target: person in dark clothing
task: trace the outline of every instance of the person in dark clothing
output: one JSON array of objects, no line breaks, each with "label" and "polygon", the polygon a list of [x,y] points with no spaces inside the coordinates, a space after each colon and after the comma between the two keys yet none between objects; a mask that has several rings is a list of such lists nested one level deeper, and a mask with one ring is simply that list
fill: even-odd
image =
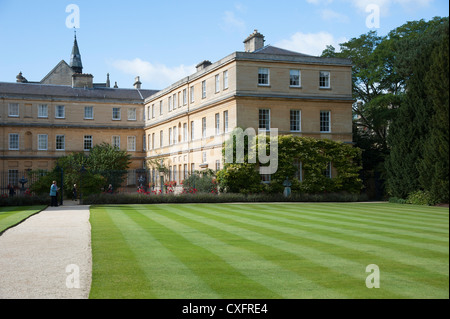
[{"label": "person in dark clothing", "polygon": [[77,191],[76,184],[74,184],[72,191],[73,194],[72,199],[72,200],[77,201]]}]

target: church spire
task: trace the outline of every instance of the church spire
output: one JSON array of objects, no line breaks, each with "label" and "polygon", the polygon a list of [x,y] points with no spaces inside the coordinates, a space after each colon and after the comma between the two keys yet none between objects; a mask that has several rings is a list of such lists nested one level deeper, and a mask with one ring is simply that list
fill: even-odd
[{"label": "church spire", "polygon": [[74,39],[74,43],[72,51],[70,63],[70,67],[72,68],[75,73],[82,73],[83,65],[82,67],[81,55],[79,50],[77,41],[76,36],[76,30],[75,32]]}]

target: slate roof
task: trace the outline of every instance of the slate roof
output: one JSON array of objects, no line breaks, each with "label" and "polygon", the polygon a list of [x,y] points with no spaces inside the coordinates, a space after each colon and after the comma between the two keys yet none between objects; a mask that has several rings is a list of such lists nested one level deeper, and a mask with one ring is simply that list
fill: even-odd
[{"label": "slate roof", "polygon": [[50,85],[34,83],[18,83],[0,82],[0,98],[5,97],[31,97],[60,98],[86,99],[117,100],[130,100],[143,102],[144,99],[158,92],[158,90],[127,89],[99,87],[89,88],[74,88],[70,86],[56,85]]},{"label": "slate roof", "polygon": [[309,57],[313,57],[313,56],[301,53],[288,50],[269,45],[267,45],[260,49],[254,51],[253,53],[269,54],[274,55],[283,55],[296,56]]}]

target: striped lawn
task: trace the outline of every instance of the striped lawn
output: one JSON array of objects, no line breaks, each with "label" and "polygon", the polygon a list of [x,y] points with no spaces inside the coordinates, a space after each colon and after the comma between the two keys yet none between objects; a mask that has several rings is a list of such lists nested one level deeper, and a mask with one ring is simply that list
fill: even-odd
[{"label": "striped lawn", "polygon": [[[185,204],[102,206],[92,207],[90,219],[92,230],[93,272],[90,298],[172,298],[176,299],[243,298],[290,299],[315,298],[449,298],[449,208],[375,203],[275,204]],[[365,267],[375,263],[380,269],[380,288],[366,288],[366,279],[371,274]]]},{"label": "striped lawn", "polygon": [[26,219],[32,215],[37,213],[44,209],[47,206],[23,206],[19,207],[0,207],[0,234],[9,228],[21,222]]}]

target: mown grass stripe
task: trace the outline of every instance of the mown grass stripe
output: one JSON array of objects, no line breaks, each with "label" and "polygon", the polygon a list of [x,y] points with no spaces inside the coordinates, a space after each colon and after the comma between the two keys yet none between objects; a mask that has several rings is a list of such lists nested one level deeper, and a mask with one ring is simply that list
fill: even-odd
[{"label": "mown grass stripe", "polygon": [[[377,219],[384,220],[396,221],[407,224],[416,225],[425,225],[434,227],[443,228],[448,230],[448,224],[444,221],[448,221],[448,217],[442,216],[437,218],[431,214],[427,216],[419,215],[415,213],[411,212],[410,214],[407,214],[400,212],[398,206],[389,204],[376,208],[370,209],[370,219],[377,220]],[[351,205],[345,206],[344,213],[350,213],[355,210],[357,214],[361,214],[361,212],[367,212],[368,206],[363,204],[353,206]],[[325,204],[326,207],[333,208],[329,204]]]},{"label": "mown grass stripe", "polygon": [[[430,215],[427,219],[415,220],[411,217],[397,212],[397,206],[386,206],[383,208],[383,212],[390,211],[387,213],[380,213],[368,206],[356,206],[356,204],[339,205],[337,204],[333,205],[325,203],[319,203],[321,204],[302,206],[275,204],[276,205],[285,207],[289,210],[296,209],[300,210],[306,214],[313,212],[333,213],[334,214],[328,217],[335,219],[342,218],[353,219],[357,218],[362,222],[369,220],[373,222],[381,221],[389,226],[394,221],[400,222],[403,226],[403,224],[422,227],[431,226],[430,230],[435,231],[436,228],[441,229],[445,232],[448,230],[448,217],[438,221],[434,221]],[[383,204],[377,204],[376,207]]]},{"label": "mown grass stripe", "polygon": [[[164,206],[165,212],[158,212],[163,223],[168,223],[164,219],[172,219],[171,224],[177,229],[184,229],[185,237],[208,250],[213,251],[245,275],[265,286],[284,298],[324,298],[324,289],[331,287],[317,283],[323,278],[323,271],[329,271],[329,269],[306,262],[293,255],[276,248],[248,240],[234,233],[225,231],[213,225],[212,221],[205,219],[199,219],[197,215],[189,210],[171,206]],[[326,292],[327,298],[347,298],[344,288],[341,294],[331,289]],[[301,273],[314,274],[316,281],[311,281]],[[317,272],[310,272],[313,268]],[[353,294],[354,290],[348,291]]]},{"label": "mown grass stripe", "polygon": [[[189,240],[186,236],[185,231],[168,225],[168,219],[161,220],[158,213],[145,214],[139,213],[129,214],[138,224],[145,223],[152,228],[152,235],[168,249],[219,295],[223,298],[243,299],[250,298],[281,298],[281,296],[244,275],[232,266],[225,260],[216,254]],[[245,291],[242,287],[246,287]]]},{"label": "mown grass stripe", "polygon": [[[415,267],[419,267],[427,271],[436,273],[442,275],[448,274],[448,246],[446,254],[430,253],[425,257],[415,256],[406,252],[375,244],[370,244],[362,242],[359,237],[348,234],[336,227],[325,226],[311,223],[307,224],[287,219],[280,216],[270,216],[266,213],[264,216],[267,221],[261,219],[261,222],[281,226],[283,231],[293,234],[300,229],[307,233],[301,237],[306,237],[332,245],[336,245],[364,253],[368,252],[372,255],[387,259],[394,260],[399,264],[409,265]],[[259,212],[253,212],[249,209],[239,213],[243,214],[253,220],[254,217],[257,218],[261,215]],[[431,256],[437,261],[431,264],[428,261]],[[319,231],[321,236],[317,238],[312,236],[317,235]],[[293,230],[288,231],[284,227],[288,228]]]},{"label": "mown grass stripe", "polygon": [[[157,240],[152,236],[153,228],[136,216],[140,209],[134,207],[120,206],[121,211],[109,214],[115,224],[121,231],[132,250],[140,267],[145,273],[151,287],[153,295],[161,299],[185,299],[187,290],[191,299],[217,298],[221,297],[197,276],[183,263]],[[158,208],[154,208],[149,212],[151,213]]]},{"label": "mown grass stripe", "polygon": [[368,244],[374,244],[388,248],[409,249],[412,247],[417,248],[411,251],[412,254],[419,257],[430,257],[430,251],[437,253],[436,257],[439,257],[439,252],[443,257],[448,256],[449,249],[447,244],[440,242],[425,240],[420,241],[400,238],[393,233],[380,235],[378,232],[368,231],[361,232],[361,227],[350,223],[337,223],[328,219],[323,218],[301,212],[275,211],[265,208],[264,210],[260,208],[252,207],[252,209],[246,209],[246,211],[254,211],[264,215],[269,219],[276,220],[282,220],[286,222],[301,226],[325,230],[335,233],[335,236],[344,235],[347,237],[354,237],[354,241],[363,239]]},{"label": "mown grass stripe", "polygon": [[152,288],[149,283],[145,274],[138,265],[136,258],[129,245],[123,236],[122,232],[111,219],[110,214],[121,214],[120,208],[109,207],[95,207],[90,209],[90,220],[92,227],[91,236],[92,244],[91,242],[93,260],[91,289],[89,298],[94,299],[132,299],[153,298],[157,297],[152,292]]},{"label": "mown grass stripe", "polygon": [[[413,238],[435,240],[433,241],[448,243],[449,239],[441,234],[429,234],[429,231],[425,230],[419,232],[420,228],[416,227],[413,229],[409,227],[398,225],[393,226],[392,223],[384,223],[376,221],[370,221],[370,219],[363,219],[356,217],[345,216],[345,213],[340,211],[331,212],[323,208],[319,209],[316,208],[309,210],[309,214],[315,216],[323,216],[334,223],[344,225],[357,226],[361,228],[372,230],[385,233],[395,233],[396,235],[404,235]],[[270,209],[267,205],[260,208],[265,210]],[[290,207],[290,211],[295,211],[295,208]]]},{"label": "mown grass stripe", "polygon": [[[335,270],[351,276],[360,280],[364,280],[361,271],[368,265],[374,263],[374,257],[369,254],[364,254],[352,252],[335,245],[333,248],[331,244],[319,244],[306,236],[299,242],[297,233],[293,233],[285,228],[272,225],[261,225],[261,222],[241,217],[232,209],[226,208],[215,206],[214,212],[210,211],[204,205],[197,208],[206,214],[208,214],[229,222],[235,226],[239,223],[239,227],[246,229],[252,233],[251,239],[257,238],[270,244],[311,260],[326,267],[331,267]],[[407,276],[414,273],[407,268],[403,268],[398,271],[400,273],[389,273],[384,269],[397,270],[392,268],[392,262],[384,263],[377,262],[383,272],[383,277],[387,279],[388,284],[386,289],[405,296],[417,296],[417,294],[423,295],[425,298],[433,295],[448,296],[448,281],[440,284],[447,287],[442,288],[437,288],[429,284],[418,282],[422,278],[412,278]],[[292,235],[293,237],[285,237],[283,230]],[[409,291],[404,286],[417,288]],[[401,271],[407,271],[408,274],[403,275]],[[318,234],[316,238],[321,237]]]}]

